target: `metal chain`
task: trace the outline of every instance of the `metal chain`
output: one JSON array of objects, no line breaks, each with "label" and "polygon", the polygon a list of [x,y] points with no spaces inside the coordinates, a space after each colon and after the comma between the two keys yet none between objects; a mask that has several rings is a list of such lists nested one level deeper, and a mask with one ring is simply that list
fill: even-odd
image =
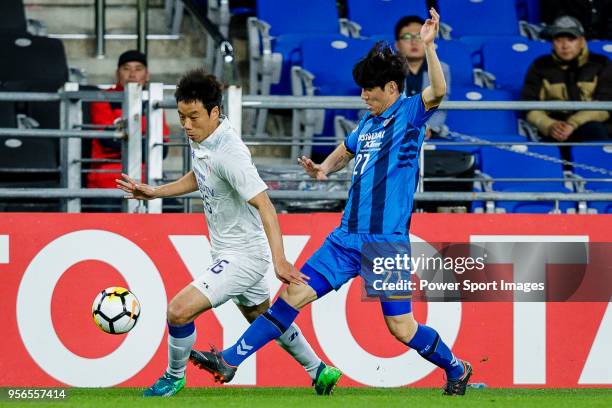
[{"label": "metal chain", "polygon": [[[476,142],[503,150],[511,151],[515,153],[535,158],[542,160],[582,169],[609,176],[612,176],[612,171],[602,168],[557,158],[543,154],[527,151],[520,151],[513,148],[512,145],[496,145],[487,140],[453,131],[449,131],[443,134],[440,132],[439,137],[450,140],[461,139],[470,142]],[[517,142],[513,145],[520,145],[520,142]]]}]

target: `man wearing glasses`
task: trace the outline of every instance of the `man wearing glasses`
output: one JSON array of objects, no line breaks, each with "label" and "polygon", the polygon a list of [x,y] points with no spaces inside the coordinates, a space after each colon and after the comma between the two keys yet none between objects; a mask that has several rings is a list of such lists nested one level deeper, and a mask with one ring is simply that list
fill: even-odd
[{"label": "man wearing glasses", "polygon": [[[425,21],[420,17],[414,15],[402,17],[396,24],[395,29],[395,45],[397,52],[407,60],[407,68],[405,84],[405,94],[409,97],[421,93],[429,84],[428,69],[425,57],[425,48],[420,35],[420,31]],[[445,122],[446,116],[446,111],[438,110],[433,115],[427,123],[426,134],[426,138],[433,136],[440,132]],[[447,95],[450,94],[451,79],[449,66],[443,62],[441,62],[443,72],[447,86]]]}]

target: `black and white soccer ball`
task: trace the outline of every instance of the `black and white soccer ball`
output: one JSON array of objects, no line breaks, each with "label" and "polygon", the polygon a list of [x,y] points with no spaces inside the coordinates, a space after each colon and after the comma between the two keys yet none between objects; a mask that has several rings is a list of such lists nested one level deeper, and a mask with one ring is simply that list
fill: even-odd
[{"label": "black and white soccer ball", "polygon": [[110,334],[121,334],[129,332],[136,324],[140,316],[141,309],[140,304],[135,295],[128,290],[122,287],[109,287],[99,293],[95,299],[92,306],[92,311],[93,319],[97,326],[103,331]]}]

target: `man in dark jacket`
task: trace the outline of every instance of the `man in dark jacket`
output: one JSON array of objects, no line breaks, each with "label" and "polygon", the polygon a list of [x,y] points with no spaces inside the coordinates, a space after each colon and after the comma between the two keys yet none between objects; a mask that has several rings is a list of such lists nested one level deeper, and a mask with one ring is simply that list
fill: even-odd
[{"label": "man in dark jacket", "polygon": [[[564,16],[558,18],[553,25],[546,28],[543,35],[552,40],[553,52],[549,55],[539,57],[532,63],[526,76],[522,93],[522,99],[540,101],[607,101],[612,99],[612,65],[607,57],[597,54],[589,54],[582,25],[574,17]],[[545,140],[564,142],[572,142],[588,140],[608,140],[609,136],[605,122],[610,118],[609,111],[536,111],[528,111],[527,120],[536,127]]]}]

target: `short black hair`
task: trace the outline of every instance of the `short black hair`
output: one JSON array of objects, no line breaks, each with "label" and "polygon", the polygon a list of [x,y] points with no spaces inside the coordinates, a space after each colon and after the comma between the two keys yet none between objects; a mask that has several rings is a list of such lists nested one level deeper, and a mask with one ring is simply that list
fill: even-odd
[{"label": "short black hair", "polygon": [[220,111],[222,102],[223,86],[214,75],[208,73],[202,69],[195,69],[188,72],[182,76],[178,82],[174,96],[177,102],[193,102],[200,101],[209,114],[215,106],[218,106]]},{"label": "short black hair", "polygon": [[411,15],[409,16],[405,16],[403,17],[396,23],[395,28],[395,39],[399,41],[399,36],[402,29],[410,24],[414,23],[418,23],[424,26],[425,20],[419,16],[415,15]]},{"label": "short black hair", "polygon": [[405,69],[405,59],[395,53],[388,43],[384,41],[379,41],[373,47],[366,56],[359,61],[353,68],[353,77],[356,84],[360,87],[366,89],[371,89],[377,87],[383,88],[389,82],[393,81],[397,84],[400,95],[404,91]]}]

